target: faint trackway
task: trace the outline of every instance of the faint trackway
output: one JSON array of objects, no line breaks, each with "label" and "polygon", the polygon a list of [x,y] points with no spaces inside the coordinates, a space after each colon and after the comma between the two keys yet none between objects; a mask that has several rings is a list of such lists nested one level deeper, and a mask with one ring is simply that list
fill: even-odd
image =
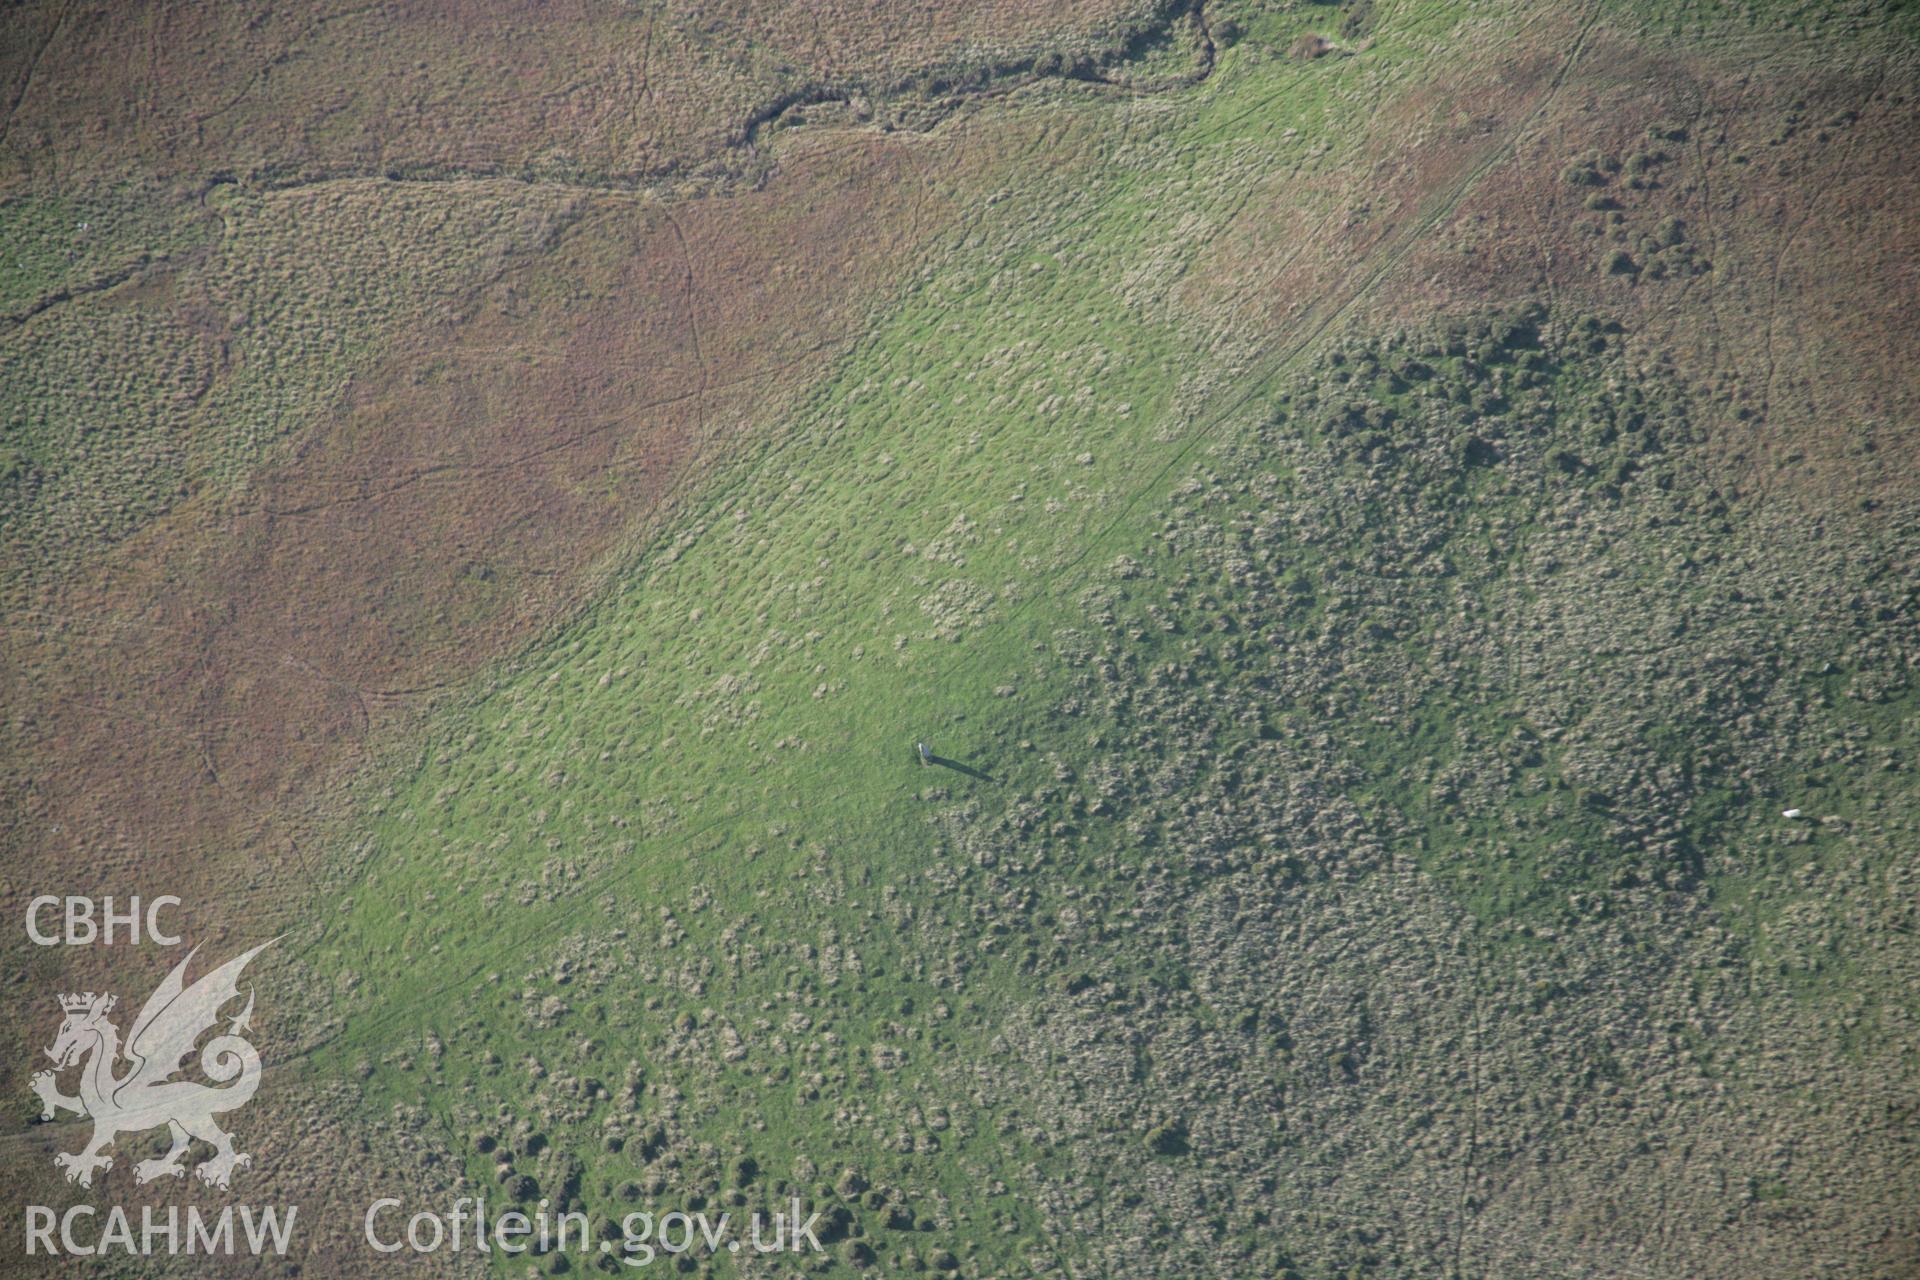
[{"label": "faint trackway", "polygon": [[[635,424],[641,414],[696,400],[695,443],[704,445],[705,397],[778,377],[828,349],[857,343],[865,330],[855,329],[827,335],[781,361],[729,379],[714,381],[702,351],[695,272],[695,256],[679,220],[667,209],[661,209],[681,247],[686,276],[685,295],[689,340],[700,370],[697,388],[648,400],[559,439],[496,462],[424,464],[396,479],[370,475],[325,480],[326,488],[362,490],[333,497],[320,497],[293,507],[264,506],[253,509],[271,516],[300,517],[338,506],[374,501],[444,476],[454,487],[464,483],[468,477],[520,470],[570,450],[597,437]],[[932,185],[924,164],[910,146],[898,145],[898,154],[912,166],[918,179],[908,243],[917,244],[924,226],[925,206]],[[615,463],[609,470],[626,470]]]},{"label": "faint trackway", "polygon": [[[1052,573],[1051,577],[997,625],[1005,625],[1036,600],[1050,594],[1063,575],[1088,557],[1122,525],[1126,514],[1228,418],[1265,391],[1272,379],[1299,359],[1333,323],[1345,315],[1403,260],[1417,239],[1458,206],[1486,173],[1512,154],[1517,143],[1555,98],[1585,49],[1598,16],[1594,7],[1583,21],[1564,62],[1535,107],[1476,164],[1429,202],[1426,211],[1409,224],[1345,293],[1302,318],[1302,330],[1277,350],[1246,391],[1211,413],[1168,462],[1122,507],[1121,512],[1090,541],[1085,551]],[[279,1061],[270,1073],[297,1067],[351,1031],[356,1040],[385,1030],[456,992],[467,991],[524,944],[550,930],[552,920],[544,914],[520,931],[495,930],[490,943],[475,952],[476,963],[463,973],[403,1004],[386,1006],[364,1017],[347,1020]],[[589,896],[646,874],[652,869],[644,859],[612,865],[601,875],[586,882],[562,903],[586,901]],[[764,809],[729,811],[695,828],[673,833],[674,844],[693,855],[693,844],[713,832],[767,813]],[[362,885],[378,859],[370,854],[351,878],[352,885]],[[1455,1248],[1462,1251],[1467,1224],[1464,1203]],[[325,926],[300,954],[306,955],[332,932]],[[948,685],[958,669],[936,679],[935,687]],[[1470,1151],[1462,1179],[1470,1179],[1474,1155]],[[1473,1067],[1477,1089],[1479,1067]]]},{"label": "faint trackway", "polygon": [[[1598,20],[1599,6],[1591,5],[1583,17],[1566,56],[1537,102],[1491,149],[1402,228],[1342,295],[1320,299],[1300,318],[1295,334],[1272,354],[1242,392],[1212,412],[1151,478],[1122,503],[1111,520],[1073,557],[1053,571],[1045,582],[1011,609],[998,625],[1009,625],[1041,599],[1052,597],[1059,582],[1085,562],[1119,530],[1144,496],[1154,491],[1227,421],[1269,390],[1271,382],[1306,356],[1334,324],[1346,316],[1406,259],[1415,244],[1458,207],[1489,172],[1509,159],[1554,102],[1586,50]],[[1471,1140],[1462,1170],[1462,1192],[1454,1248],[1456,1260],[1462,1255],[1473,1211],[1469,1194],[1477,1153]],[[977,677],[971,662],[950,668],[933,682],[933,690],[944,698],[961,672]],[[1477,1134],[1481,1042],[1475,1031],[1471,1068],[1475,1100],[1473,1123]]]},{"label": "faint trackway", "polygon": [[[1271,381],[1306,355],[1334,323],[1346,316],[1405,258],[1418,239],[1454,210],[1493,167],[1511,156],[1519,141],[1554,100],[1586,48],[1599,14],[1594,5],[1583,19],[1568,54],[1538,103],[1479,161],[1427,203],[1426,210],[1406,225],[1348,288],[1308,309],[1291,339],[1281,343],[1253,375],[1246,390],[1208,414],[1170,458],[1121,507],[1080,552],[1060,567],[995,625],[1008,625],[1038,601],[1051,595],[1057,582],[1087,559],[1119,529],[1135,506],[1233,415],[1267,392]],[[553,922],[544,915],[524,929],[508,936],[496,929],[492,943],[478,952],[478,963],[456,978],[438,985],[403,1005],[389,1005],[364,1018],[350,1019],[279,1059],[266,1072],[273,1077],[295,1069],[345,1035],[350,1021],[355,1039],[383,1030],[456,992],[469,989],[518,947],[550,930]],[[561,902],[585,901],[588,895],[649,871],[647,864],[639,859],[615,866]],[[691,844],[710,833],[752,817],[759,811],[730,811],[694,829],[674,833],[674,842],[692,853]],[[934,682],[936,688],[948,685],[971,664],[952,667]],[[351,883],[362,884],[377,858],[366,858]],[[332,932],[325,926],[299,955],[306,956]],[[1464,1203],[1455,1253],[1462,1249],[1466,1225]],[[12,1136],[15,1142],[35,1138],[31,1128]],[[1462,1177],[1471,1177],[1472,1153]]]},{"label": "faint trackway", "polygon": [[[243,510],[237,514],[257,513],[278,517],[301,517],[338,506],[375,501],[413,487],[445,477],[457,485],[464,477],[520,470],[558,453],[568,451],[601,435],[634,425],[642,414],[694,400],[702,396],[774,378],[828,348],[858,340],[858,333],[841,333],[824,338],[786,360],[736,378],[707,383],[704,378],[696,389],[678,392],[632,406],[621,413],[582,428],[561,439],[552,441],[502,460],[489,462],[429,464],[390,480],[381,487],[314,500],[285,508],[266,504]],[[338,489],[363,488],[380,480],[379,476],[327,480],[327,487]]]},{"label": "faint trackway", "polygon": [[641,93],[648,103],[657,105],[657,95],[652,77],[651,70],[657,10],[650,9],[644,34],[640,72],[641,86]]},{"label": "faint trackway", "polygon": [[[1146,493],[1152,491],[1229,417],[1264,392],[1273,378],[1303,356],[1333,324],[1346,315],[1403,261],[1417,239],[1450,213],[1489,170],[1511,155],[1518,140],[1550,104],[1582,54],[1597,19],[1597,9],[1589,9],[1565,61],[1534,108],[1486,155],[1428,204],[1426,211],[1404,227],[1353,285],[1335,298],[1326,299],[1303,315],[1297,335],[1279,347],[1255,376],[1247,391],[1212,412],[1165,465],[1123,505],[1119,512],[1086,546],[1080,554],[1054,571],[1050,579],[1000,621],[1008,624],[1038,600],[1051,594],[1056,583],[1108,540]],[[677,839],[692,839],[750,815],[729,813],[693,831],[680,833]],[[430,993],[428,1001],[461,987],[485,970],[484,964],[469,975]],[[614,429],[629,419],[623,418],[588,429],[591,433]],[[571,446],[572,439],[542,448],[536,455]],[[382,1022],[419,1006],[383,1011]],[[940,679],[945,685],[961,671],[955,668]],[[431,469],[403,483],[410,483],[439,469]],[[671,398],[684,400],[690,392]],[[341,501],[364,500],[365,495]]]},{"label": "faint trackway", "polygon": [[696,280],[694,254],[680,222],[668,206],[662,212],[680,247],[684,271],[683,302],[686,309],[687,333],[698,372],[698,382],[693,394],[696,439],[705,438],[705,399],[710,378],[710,371],[702,350],[699,314],[699,292]]},{"label": "faint trackway", "polygon": [[279,52],[266,60],[245,86],[222,105],[190,117],[188,123],[197,126],[225,114],[253,95],[268,80],[273,68],[287,61],[297,47],[308,40],[324,26],[384,9],[386,4],[377,1],[336,13],[322,15],[310,21],[300,33],[289,39]]},{"label": "faint trackway", "polygon": [[[1244,390],[1209,412],[1168,459],[1147,481],[1116,507],[1113,517],[1071,557],[994,624],[1008,626],[1039,602],[1052,596],[1057,583],[1098,551],[1122,527],[1143,498],[1155,490],[1227,421],[1270,390],[1273,380],[1296,365],[1338,321],[1342,320],[1403,262],[1415,245],[1461,204],[1488,172],[1512,156],[1519,142],[1551,104],[1585,50],[1598,16],[1598,7],[1591,7],[1582,22],[1563,63],[1534,107],[1476,162],[1433,198],[1363,265],[1348,287],[1323,295],[1303,313],[1290,337],[1282,341],[1256,369],[1249,371]],[[956,663],[934,681],[936,688],[949,687],[958,675],[976,675],[968,662]]]},{"label": "faint trackway", "polygon": [[4,142],[9,134],[17,112],[31,88],[42,61],[63,27],[73,7],[73,0],[67,0],[28,65],[18,89],[14,94],[9,104],[5,121],[0,124],[0,142]]},{"label": "faint trackway", "polygon": [[[1108,540],[1146,493],[1151,492],[1229,417],[1266,391],[1273,378],[1297,362],[1333,324],[1346,315],[1403,261],[1419,238],[1455,209],[1491,168],[1511,156],[1517,144],[1550,105],[1584,51],[1598,17],[1597,8],[1588,9],[1565,60],[1534,107],[1478,162],[1427,204],[1426,210],[1403,228],[1350,288],[1309,310],[1294,337],[1280,346],[1253,378],[1247,390],[1212,412],[1165,464],[1123,504],[1114,518],[1095,535],[1078,555],[1055,570],[1048,579],[996,624],[1006,626],[1037,601],[1051,595],[1060,580]],[[491,950],[486,961],[471,974],[430,993],[421,1005],[466,985],[498,957]],[[730,813],[676,839],[689,840],[750,815]],[[970,664],[958,664],[932,682],[936,690],[951,686],[956,677],[969,673]],[[385,1025],[386,1017],[399,1017],[421,1006],[412,1003],[403,1009],[383,1012],[381,1022],[364,1026]],[[519,938],[502,945],[508,949],[524,939]],[[537,936],[537,927],[525,936]]]},{"label": "faint trackway", "polygon": [[[1781,288],[1785,265],[1792,256],[1794,246],[1811,222],[1824,197],[1832,190],[1832,184],[1823,183],[1816,186],[1798,218],[1785,233],[1776,251],[1771,274],[1764,344],[1765,369],[1762,384],[1761,420],[1766,420],[1772,409],[1777,370],[1776,342],[1781,306]],[[1862,125],[1885,80],[1886,72],[1883,66],[1863,95],[1853,122],[1849,125],[1847,145],[1836,170],[1842,173],[1847,171],[1858,148]]]},{"label": "faint trackway", "polygon": [[[1217,52],[1205,20],[1202,1],[1183,8],[1177,8],[1163,17],[1163,22],[1170,24],[1190,15],[1199,31],[1203,52],[1201,64],[1190,74],[1173,81],[1151,86],[1136,86],[1085,74],[1044,75],[1030,64],[1022,70],[1026,73],[1017,82],[964,90],[953,95],[931,127],[937,127],[969,100],[1001,96],[1045,79],[1064,79],[1129,93],[1157,93],[1198,84],[1210,76],[1216,64]],[[352,1026],[356,1034],[377,1030],[428,1005],[450,993],[470,987],[479,976],[498,963],[498,951],[519,946],[548,927],[543,920],[542,926],[489,951],[482,963],[470,972],[437,988],[421,1001],[399,1008],[391,1007],[381,1010],[371,1019],[356,1020]],[[291,1054],[278,1057],[265,1074],[276,1077],[303,1066],[310,1057],[337,1040],[347,1027],[344,1023],[334,1030],[308,1043]],[[633,413],[646,411],[644,406],[609,422],[597,425],[564,441],[545,446],[503,466],[512,466],[577,444],[588,436],[615,429],[632,421]],[[195,732],[196,748],[205,769],[215,786],[254,816],[261,817],[223,782],[201,736]],[[755,146],[760,130],[798,103],[790,100],[776,112],[749,119],[735,146],[751,149]],[[724,385],[754,381],[774,374],[826,346],[852,339],[857,340],[857,335],[837,335],[810,348],[792,360]],[[730,812],[694,830],[677,833],[676,839],[683,841],[697,840],[710,832],[740,821],[745,814]],[[478,178],[511,178],[515,175],[449,173],[430,177],[417,175],[411,180],[424,181],[462,180]],[[6,1145],[38,1143],[40,1136],[36,1126],[1,1139]],[[631,194],[645,185],[646,178],[629,183],[621,182],[586,189]],[[426,468],[385,491],[392,492],[449,468]],[[311,881],[312,875],[304,850],[283,831],[283,835]],[[702,362],[703,384],[697,391],[663,399],[660,404],[682,401],[691,396],[703,396],[709,389],[704,384],[705,366]],[[354,884],[362,883],[377,859],[369,856],[351,879]],[[330,927],[323,927],[312,942],[299,953],[304,956],[331,934]],[[322,676],[310,665],[285,656],[287,660],[303,668],[318,679]],[[357,495],[341,498],[342,502],[362,501],[377,495]],[[913,158],[924,189],[926,182],[925,169]],[[277,514],[299,514],[325,504],[314,505]],[[317,181],[361,180],[372,175],[353,175],[353,179],[331,178]],[[819,103],[832,99],[825,92],[812,100]],[[230,110],[241,99],[237,98],[219,110]],[[315,185],[311,183],[293,183],[286,186]],[[841,91],[844,96],[851,96],[851,91]],[[342,13],[332,18],[351,16]],[[364,697],[360,704],[365,713]]]},{"label": "faint trackway", "polygon": [[[0,630],[9,631],[43,642],[51,639],[50,632],[57,632],[63,644],[86,642],[104,646],[120,642],[122,632],[152,632],[175,637],[186,654],[196,655],[203,651],[205,637],[180,626],[120,616],[97,617],[70,613],[54,613],[41,610],[22,610],[0,621]],[[236,665],[291,666],[307,672],[318,680],[351,689],[360,699],[381,703],[447,690],[462,682],[454,680],[404,687],[369,687],[353,685],[286,649],[238,654],[226,660]]]}]

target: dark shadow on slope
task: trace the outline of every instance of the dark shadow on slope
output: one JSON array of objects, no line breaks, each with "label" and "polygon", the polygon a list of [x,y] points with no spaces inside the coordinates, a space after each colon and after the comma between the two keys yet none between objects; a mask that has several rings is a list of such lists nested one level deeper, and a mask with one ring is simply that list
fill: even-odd
[{"label": "dark shadow on slope", "polygon": [[927,764],[948,768],[980,780],[991,783],[997,781],[992,776],[966,763],[932,754],[928,754],[925,758]]}]

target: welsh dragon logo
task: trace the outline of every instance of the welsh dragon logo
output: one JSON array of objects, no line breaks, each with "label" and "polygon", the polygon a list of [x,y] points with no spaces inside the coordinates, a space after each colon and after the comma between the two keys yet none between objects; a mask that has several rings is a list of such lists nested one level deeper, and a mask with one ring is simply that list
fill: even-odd
[{"label": "welsh dragon logo", "polygon": [[[93,1138],[82,1151],[54,1156],[69,1181],[90,1187],[94,1173],[112,1168],[113,1159],[101,1153],[118,1137],[166,1126],[172,1143],[165,1155],[135,1164],[136,1181],[143,1184],[161,1176],[183,1177],[187,1171],[184,1159],[193,1138],[211,1145],[216,1153],[196,1166],[196,1176],[211,1186],[227,1189],[234,1169],[250,1163],[250,1156],[234,1150],[233,1137],[215,1122],[214,1115],[234,1112],[253,1098],[262,1071],[259,1056],[246,1038],[254,1003],[250,988],[245,1008],[201,1049],[200,1065],[206,1076],[225,1087],[172,1079],[203,1034],[218,1023],[221,1008],[239,995],[238,982],[245,967],[271,940],[233,959],[187,986],[184,974],[198,947],[179,963],[146,1001],[124,1044],[109,1016],[118,1001],[113,995],[88,993],[60,996],[65,1019],[54,1043],[46,1052],[57,1066],[34,1074],[30,1085],[43,1103],[43,1121],[65,1109],[94,1119]],[[60,1093],[57,1074],[79,1063],[78,1096]],[[130,1065],[119,1073],[122,1058]]]}]

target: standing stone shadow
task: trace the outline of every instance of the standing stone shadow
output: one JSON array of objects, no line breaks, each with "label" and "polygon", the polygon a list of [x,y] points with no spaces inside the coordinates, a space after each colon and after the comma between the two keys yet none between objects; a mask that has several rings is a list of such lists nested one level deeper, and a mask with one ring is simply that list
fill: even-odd
[{"label": "standing stone shadow", "polygon": [[925,764],[947,768],[985,782],[992,783],[997,781],[994,777],[966,763],[927,752],[923,757]]}]

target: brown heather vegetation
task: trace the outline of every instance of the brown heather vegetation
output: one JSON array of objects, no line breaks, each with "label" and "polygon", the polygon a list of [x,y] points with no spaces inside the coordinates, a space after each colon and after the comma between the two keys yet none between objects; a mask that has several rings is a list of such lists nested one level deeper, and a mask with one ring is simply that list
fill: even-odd
[{"label": "brown heather vegetation", "polygon": [[[1905,27],[1867,6],[1699,15],[1689,6],[1520,7],[1512,13],[1366,4],[342,4],[20,4],[0,27],[0,343],[8,391],[0,463],[0,914],[40,892],[176,894],[208,955],[285,929],[283,980],[261,1023],[274,1063],[246,1133],[263,1160],[243,1199],[301,1202],[308,1275],[358,1274],[357,1213],[371,1196],[548,1190],[593,1209],[806,1195],[836,1213],[835,1274],[1685,1275],[1909,1275],[1915,1269],[1910,738],[1920,246],[1915,55]],[[459,843],[407,787],[461,753],[460,717],[524,687],[621,590],[673,601],[665,567],[734,526],[746,565],[763,515],[822,482],[790,449],[846,429],[844,370],[881,367],[885,320],[940,288],[959,305],[1089,253],[1081,188],[1139,178],[1143,253],[1078,262],[1120,301],[1111,317],[1007,315],[1001,370],[909,431],[955,444],[909,477],[860,456],[904,511],[1044,367],[1087,356],[1029,343],[1052,325],[1157,323],[1205,353],[1108,453],[1060,447],[1057,514],[1105,538],[1029,549],[1005,582],[941,576],[994,552],[1003,513],[900,548],[913,605],[862,663],[954,654],[925,687],[964,693],[993,782],[911,773],[913,825],[876,851],[794,806],[746,842],[678,822],[710,777],[625,796],[605,846],[695,868],[655,898],[576,848]],[[805,606],[852,559],[829,508],[791,581],[638,623],[662,670],[699,669],[702,691],[634,722],[684,724],[656,760],[802,713],[668,648],[707,613],[758,610],[764,654],[803,646],[821,755],[902,727],[831,717],[859,673]],[[34,1127],[25,1084],[57,989],[147,990],[172,956],[30,949],[8,923],[15,1030],[0,1046],[7,1204],[64,1195],[48,1160],[75,1131]],[[625,727],[560,763],[525,763],[560,815],[601,804],[569,789],[646,733]],[[1170,132],[1231,44],[1232,74],[1279,64],[1295,79]],[[1823,824],[1761,823],[1804,789],[1832,798]],[[904,393],[955,362],[917,333]],[[519,941],[507,959],[448,933],[449,923]],[[444,871],[481,903],[413,897]],[[472,1274],[470,1258],[394,1261],[426,1274]],[[1264,149],[1229,126],[1292,120]],[[1347,56],[1288,57],[1322,30]],[[1372,39],[1413,30],[1374,71]],[[839,794],[867,761],[812,779]],[[773,1168],[769,1145],[819,1147]]]}]

